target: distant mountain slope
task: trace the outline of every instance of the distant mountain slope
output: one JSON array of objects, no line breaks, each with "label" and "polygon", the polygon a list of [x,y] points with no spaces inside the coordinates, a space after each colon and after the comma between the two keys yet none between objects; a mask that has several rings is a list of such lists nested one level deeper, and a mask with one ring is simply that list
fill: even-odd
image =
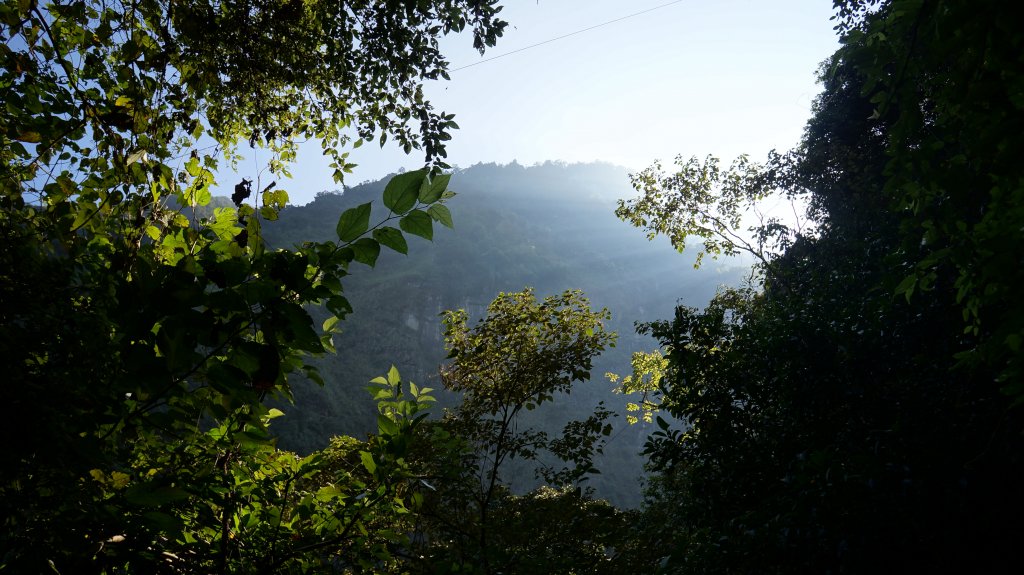
[{"label": "distant mountain slope", "polygon": [[[375,412],[364,389],[366,382],[395,364],[407,379],[439,389],[435,370],[445,357],[438,315],[445,309],[464,308],[477,318],[498,293],[533,287],[540,296],[581,288],[595,307],[609,307],[613,316],[611,328],[619,332],[619,344],[596,361],[592,380],[535,417],[557,430],[568,417],[585,417],[599,400],[615,410],[624,406],[624,398],[611,394],[605,371],[628,372],[631,352],[654,349],[654,341],[635,335],[633,322],[669,318],[677,299],[690,305],[704,305],[720,284],[738,284],[745,270],[710,261],[699,271],[692,270],[692,257],[676,253],[665,241],[648,242],[642,233],[614,217],[615,199],[633,196],[626,170],[606,164],[569,165],[549,163],[533,167],[487,164],[456,171],[449,187],[459,194],[449,202],[456,229],[436,228],[433,242],[411,240],[408,257],[384,250],[374,270],[355,264],[345,289],[355,311],[343,325],[344,333],[334,339],[339,354],[321,360],[321,370],[329,384],[324,391],[306,381],[294,380],[296,405],[285,407],[288,416],[275,423],[284,447],[304,452],[321,446],[330,435],[347,434],[361,436],[375,427]],[[269,225],[265,234],[271,246],[284,247],[306,240],[331,237],[342,210],[370,200],[377,206],[386,181],[365,183],[338,194],[324,193],[306,206],[286,208],[280,220]],[[634,456],[647,433],[640,427],[628,428],[620,417],[606,453],[610,463],[595,486],[621,503],[636,503],[640,460]]]}]

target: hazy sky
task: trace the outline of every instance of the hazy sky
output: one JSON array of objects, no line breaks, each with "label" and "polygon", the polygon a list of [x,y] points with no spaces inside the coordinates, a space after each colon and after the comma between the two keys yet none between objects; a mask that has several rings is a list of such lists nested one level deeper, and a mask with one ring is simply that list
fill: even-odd
[{"label": "hazy sky", "polygon": [[[815,78],[818,65],[837,48],[829,0],[534,0],[507,0],[502,16],[511,24],[504,37],[482,57],[472,49],[470,36],[446,38],[442,45],[454,69],[652,8],[656,9],[575,35],[453,72],[451,81],[431,83],[426,92],[438,110],[455,113],[459,127],[448,147],[449,163],[464,167],[480,162],[533,164],[547,160],[584,161],[601,160],[640,170],[656,159],[671,161],[677,154],[702,156],[709,153],[729,158],[744,152],[759,160],[772,148],[786,149],[797,142],[818,89]],[[345,180],[348,185],[385,176],[401,167],[412,169],[422,166],[422,153],[407,156],[392,145],[366,144],[349,158],[360,166]],[[317,145],[310,145],[293,169],[294,180],[278,184],[290,192],[292,204],[307,203],[317,191],[336,188]],[[261,159],[257,156],[240,167],[250,177]],[[221,174],[222,189],[237,177]]]}]

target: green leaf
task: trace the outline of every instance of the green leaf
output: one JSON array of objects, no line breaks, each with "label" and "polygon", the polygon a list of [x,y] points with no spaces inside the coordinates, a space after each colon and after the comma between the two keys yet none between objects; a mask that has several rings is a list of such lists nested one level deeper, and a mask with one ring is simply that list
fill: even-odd
[{"label": "green leaf", "polygon": [[[372,393],[372,397],[373,401],[389,400],[394,398],[394,394],[392,390],[388,387],[382,388],[369,388]],[[382,377],[377,379],[383,379]]]},{"label": "green leaf", "polygon": [[337,226],[337,234],[340,240],[344,242],[352,242],[367,231],[369,227],[369,221],[371,210],[371,203],[366,203],[345,211],[339,219]]},{"label": "green leaf", "polygon": [[342,319],[352,312],[352,307],[349,301],[343,295],[334,295],[327,299],[326,304],[328,311]]},{"label": "green leaf", "polygon": [[407,243],[401,231],[392,227],[384,226],[373,231],[373,238],[381,244],[397,252],[404,254],[408,254],[408,248]]},{"label": "green leaf", "polygon": [[340,318],[336,316],[331,316],[324,321],[322,325],[322,331],[330,333],[334,331],[336,327],[340,320]]},{"label": "green leaf", "polygon": [[326,383],[316,367],[316,366],[305,365],[303,368],[303,373],[308,379],[316,384],[321,387],[325,387]]},{"label": "green leaf", "polygon": [[399,223],[402,230],[408,233],[422,237],[428,240],[432,240],[433,231],[432,226],[432,219],[427,213],[421,210],[415,210],[401,218]]},{"label": "green leaf", "polygon": [[397,423],[383,414],[377,416],[379,434],[383,436],[396,435],[399,433],[399,428]]},{"label": "green leaf", "polygon": [[262,200],[264,205],[279,211],[285,208],[289,198],[286,191],[279,189],[274,189],[269,186],[262,193]]},{"label": "green leaf", "polygon": [[374,460],[372,453],[364,451],[360,452],[360,457],[363,465],[369,473],[374,474],[376,470],[377,466],[376,462]]},{"label": "green leaf", "polygon": [[354,254],[354,260],[368,266],[373,267],[380,253],[380,244],[377,240],[369,238],[360,238],[350,246],[353,250]]},{"label": "green leaf", "polygon": [[427,172],[421,169],[413,172],[409,172],[395,176],[389,181],[385,189],[383,199],[385,206],[396,214],[406,214],[417,202],[418,192]]},{"label": "green leaf", "polygon": [[451,177],[451,174],[442,174],[435,177],[430,180],[424,179],[419,191],[419,202],[426,204],[431,204],[440,200],[443,194],[446,190]]},{"label": "green leaf", "polygon": [[390,385],[397,385],[401,380],[400,375],[396,367],[392,365],[389,370],[387,376],[387,380]]},{"label": "green leaf", "polygon": [[284,320],[288,328],[290,339],[290,344],[296,348],[315,353],[320,351],[319,337],[314,328],[312,319],[303,307],[291,302],[276,306],[275,311],[279,320]]},{"label": "green leaf", "polygon": [[343,495],[342,490],[337,485],[332,484],[321,487],[316,493],[316,498],[321,501],[329,501]]},{"label": "green leaf", "polygon": [[272,207],[268,206],[264,206],[259,209],[259,213],[261,217],[269,221],[276,221],[278,218],[278,211]]},{"label": "green leaf", "polygon": [[186,162],[185,167],[186,171],[190,176],[194,177],[198,177],[201,171],[201,169],[198,156],[193,156]]},{"label": "green leaf", "polygon": [[427,213],[436,221],[449,228],[454,228],[451,214],[447,206],[440,204],[434,204],[427,209]]}]

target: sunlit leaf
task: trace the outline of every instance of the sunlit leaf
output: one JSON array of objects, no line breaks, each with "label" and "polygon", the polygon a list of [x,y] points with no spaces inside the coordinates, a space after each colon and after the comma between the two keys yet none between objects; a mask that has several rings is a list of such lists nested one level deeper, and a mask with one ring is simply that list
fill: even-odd
[{"label": "sunlit leaf", "polygon": [[371,203],[364,203],[357,207],[346,210],[339,219],[337,226],[337,234],[339,239],[344,242],[352,242],[368,231],[371,211]]},{"label": "sunlit leaf", "polygon": [[418,170],[394,176],[386,185],[383,198],[384,205],[393,212],[397,214],[405,214],[416,204],[419,188],[427,173],[425,170]]}]

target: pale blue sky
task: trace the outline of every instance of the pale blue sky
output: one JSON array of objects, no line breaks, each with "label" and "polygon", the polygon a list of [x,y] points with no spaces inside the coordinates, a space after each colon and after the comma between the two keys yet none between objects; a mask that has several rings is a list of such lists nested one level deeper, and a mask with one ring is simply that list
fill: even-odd
[{"label": "pale blue sky", "polygon": [[[771,148],[787,149],[798,141],[818,87],[814,78],[819,64],[839,46],[830,19],[830,0],[685,0],[631,18],[452,73],[452,81],[428,84],[427,93],[437,109],[456,114],[459,127],[448,147],[449,163],[465,167],[480,162],[535,164],[547,160],[578,162],[601,160],[640,170],[656,159],[671,161],[677,154],[702,156],[709,153],[728,158],[745,152],[760,160]],[[442,43],[453,69],[664,4],[669,0],[508,0],[502,15],[511,24],[504,38],[482,58],[472,48],[469,36],[448,38]],[[345,180],[350,185],[382,177],[401,168],[416,169],[424,158],[417,151],[408,157],[392,145],[367,144],[351,153],[350,160],[360,165]],[[278,184],[290,193],[292,203],[307,203],[318,191],[336,188],[317,145],[310,145],[293,168],[294,180]],[[251,178],[261,159],[258,155],[240,167]],[[223,189],[238,178],[231,173],[219,177]]]}]

